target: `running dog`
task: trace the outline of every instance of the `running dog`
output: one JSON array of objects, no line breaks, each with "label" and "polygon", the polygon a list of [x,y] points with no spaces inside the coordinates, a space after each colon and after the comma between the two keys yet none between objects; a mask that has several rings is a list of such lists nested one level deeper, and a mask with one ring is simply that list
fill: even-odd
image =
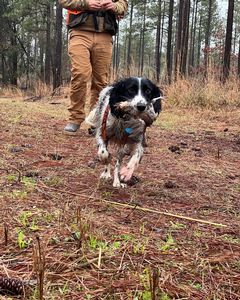
[{"label": "running dog", "polygon": [[[118,81],[106,87],[101,91],[96,108],[92,111],[86,119],[87,123],[96,129],[96,139],[98,147],[98,159],[105,164],[104,170],[100,177],[106,180],[111,179],[110,164],[111,160],[111,156],[108,150],[108,144],[112,142],[117,145],[117,159],[114,171],[113,187],[126,187],[127,183],[131,178],[143,155],[143,144],[145,137],[146,128],[150,126],[155,121],[161,110],[161,106],[162,92],[153,82],[148,79],[140,77],[130,77]],[[124,156],[130,154],[130,159],[126,166],[121,166]]]}]

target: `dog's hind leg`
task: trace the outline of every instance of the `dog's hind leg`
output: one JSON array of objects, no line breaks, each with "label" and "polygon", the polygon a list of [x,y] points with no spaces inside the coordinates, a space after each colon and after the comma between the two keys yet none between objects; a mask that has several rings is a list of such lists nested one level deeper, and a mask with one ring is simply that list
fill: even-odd
[{"label": "dog's hind leg", "polygon": [[132,152],[132,156],[126,167],[123,167],[120,172],[120,177],[121,181],[126,182],[130,180],[136,167],[137,167],[140,161],[143,154],[143,148],[142,143],[138,143],[140,144],[134,145]]},{"label": "dog's hind leg", "polygon": [[126,184],[120,182],[120,174],[119,176],[120,171],[120,167],[123,159],[125,155],[125,152],[123,148],[120,148],[117,155],[117,159],[114,171],[114,176],[113,187],[124,187],[122,188],[126,187]]}]

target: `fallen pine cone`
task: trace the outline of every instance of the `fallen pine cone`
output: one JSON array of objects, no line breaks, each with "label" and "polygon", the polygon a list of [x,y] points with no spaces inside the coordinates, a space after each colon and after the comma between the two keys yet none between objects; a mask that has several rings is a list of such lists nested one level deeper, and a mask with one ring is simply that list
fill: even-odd
[{"label": "fallen pine cone", "polygon": [[25,290],[24,285],[24,284],[21,280],[4,277],[0,276],[0,294],[5,295],[23,295]]}]

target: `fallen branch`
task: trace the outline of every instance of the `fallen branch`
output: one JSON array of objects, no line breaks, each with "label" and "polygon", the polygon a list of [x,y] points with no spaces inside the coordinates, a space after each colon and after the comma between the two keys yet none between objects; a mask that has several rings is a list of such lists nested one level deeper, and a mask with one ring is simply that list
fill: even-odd
[{"label": "fallen branch", "polygon": [[172,217],[186,220],[210,225],[222,227],[227,227],[227,225],[219,223],[215,223],[213,222],[200,219],[197,219],[185,216],[175,214],[166,212],[164,212],[148,208],[140,207],[135,205],[135,206],[124,203],[114,202],[116,201],[101,200],[104,202],[112,205],[119,206],[131,209],[143,211],[157,214],[162,215],[168,216]]},{"label": "fallen branch", "polygon": [[134,205],[134,206],[129,204],[106,200],[100,199],[96,199],[96,198],[92,196],[88,196],[83,194],[79,194],[53,188],[47,186],[42,182],[40,181],[42,187],[44,187],[50,190],[55,191],[62,194],[63,193],[72,195],[80,197],[89,199],[91,198],[99,201],[100,202],[104,202],[104,203],[122,207],[134,210],[138,210],[146,212],[153,213],[166,216],[185,220],[209,225],[220,227],[227,227],[227,225],[204,220],[200,219],[197,219],[189,217],[171,213],[155,210],[150,208],[146,208]]}]

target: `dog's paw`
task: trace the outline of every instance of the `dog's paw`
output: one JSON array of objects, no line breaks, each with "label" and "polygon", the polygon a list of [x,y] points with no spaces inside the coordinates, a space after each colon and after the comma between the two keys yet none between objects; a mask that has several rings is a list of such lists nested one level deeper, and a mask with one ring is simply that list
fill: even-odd
[{"label": "dog's paw", "polygon": [[119,180],[118,182],[113,182],[113,187],[118,188],[126,188],[127,186],[127,184],[123,183],[122,184]]},{"label": "dog's paw", "polygon": [[121,181],[126,182],[130,180],[133,174],[134,170],[133,168],[127,167],[123,167],[120,172],[120,177]]},{"label": "dog's paw", "polygon": [[102,179],[106,181],[108,181],[112,179],[112,177],[110,173],[111,172],[106,171],[108,172],[105,171],[101,173],[103,174],[100,175],[100,179]]},{"label": "dog's paw", "polygon": [[101,162],[102,161],[107,161],[109,158],[109,153],[106,148],[99,148],[98,152],[98,156]]}]

